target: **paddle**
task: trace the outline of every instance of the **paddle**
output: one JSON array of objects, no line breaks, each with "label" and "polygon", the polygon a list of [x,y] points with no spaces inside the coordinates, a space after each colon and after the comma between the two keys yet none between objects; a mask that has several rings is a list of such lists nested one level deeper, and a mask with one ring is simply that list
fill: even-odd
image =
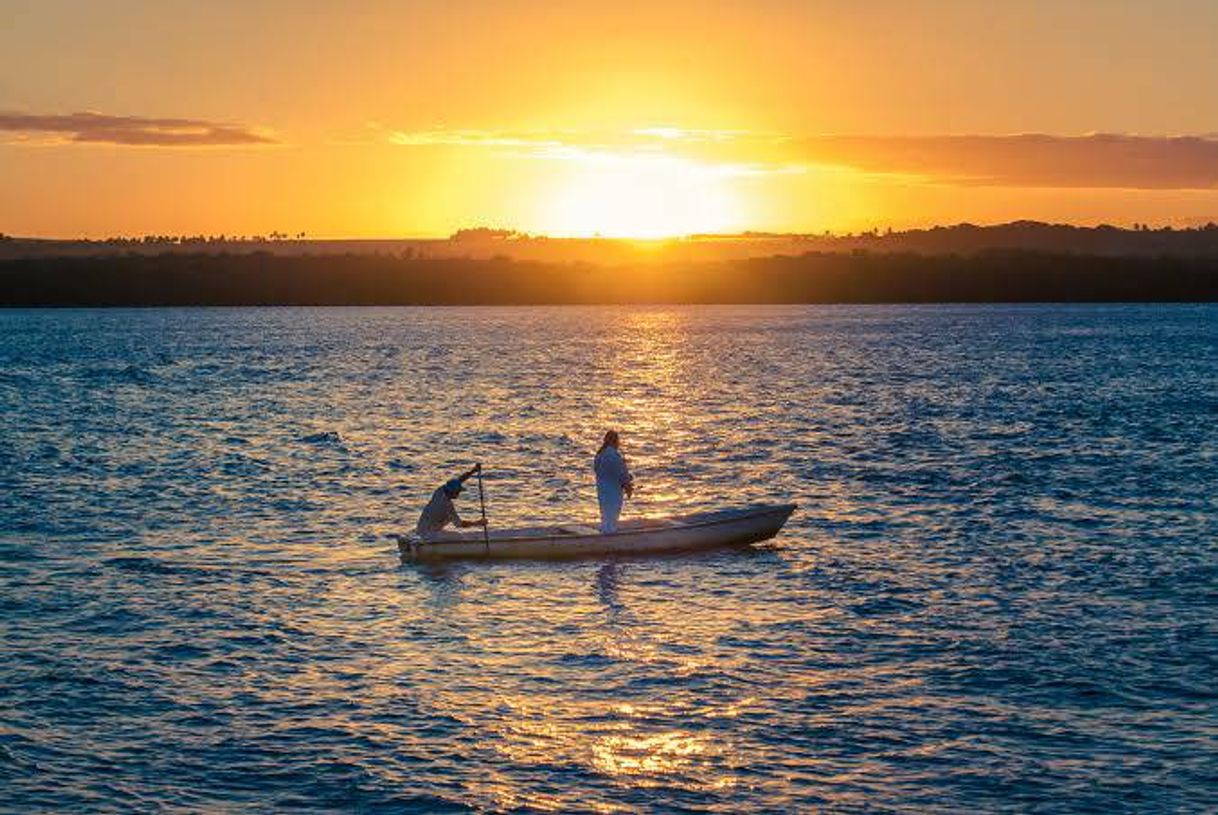
[{"label": "paddle", "polygon": [[477,466],[477,471],[481,512],[485,548],[489,553],[489,533],[485,505],[483,484],[482,477],[482,470],[480,461]]}]

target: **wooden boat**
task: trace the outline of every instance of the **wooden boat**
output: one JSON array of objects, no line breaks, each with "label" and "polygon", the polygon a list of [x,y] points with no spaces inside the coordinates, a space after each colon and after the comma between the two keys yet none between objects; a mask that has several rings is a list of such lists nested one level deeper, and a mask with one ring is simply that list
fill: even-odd
[{"label": "wooden boat", "polygon": [[416,535],[395,535],[403,561],[431,561],[453,559],[544,559],[686,551],[751,544],[775,537],[797,506],[793,504],[758,505],[666,517],[624,520],[615,533],[602,534],[597,527],[585,524],[573,524],[545,527],[492,530],[485,539],[482,531],[451,533],[440,539],[422,540]]}]

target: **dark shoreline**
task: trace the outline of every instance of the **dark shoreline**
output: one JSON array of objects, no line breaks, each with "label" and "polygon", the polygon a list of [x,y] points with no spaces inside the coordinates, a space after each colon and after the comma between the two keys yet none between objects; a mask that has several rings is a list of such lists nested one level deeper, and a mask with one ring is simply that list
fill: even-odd
[{"label": "dark shoreline", "polygon": [[46,257],[0,261],[0,307],[265,306],[768,304],[1029,303],[1218,302],[1218,256],[1117,256],[1004,250],[967,254],[823,252],[726,261],[614,265],[495,259],[443,259],[357,254],[286,256],[270,254],[137,254],[94,257]]}]

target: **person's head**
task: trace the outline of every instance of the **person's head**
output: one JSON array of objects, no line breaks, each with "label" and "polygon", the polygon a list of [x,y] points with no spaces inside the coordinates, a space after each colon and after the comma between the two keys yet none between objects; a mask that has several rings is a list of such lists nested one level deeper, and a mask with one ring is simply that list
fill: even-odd
[{"label": "person's head", "polygon": [[605,433],[600,450],[602,451],[611,446],[617,448],[620,444],[620,440],[617,431],[613,430],[610,430]]},{"label": "person's head", "polygon": [[451,499],[456,499],[462,491],[463,487],[461,481],[458,479],[453,479],[445,483],[443,489],[446,495]]}]

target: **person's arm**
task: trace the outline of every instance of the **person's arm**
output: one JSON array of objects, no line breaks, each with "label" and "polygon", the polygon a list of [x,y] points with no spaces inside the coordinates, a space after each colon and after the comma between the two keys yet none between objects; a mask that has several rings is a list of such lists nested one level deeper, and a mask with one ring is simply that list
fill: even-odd
[{"label": "person's arm", "polygon": [[463,520],[457,512],[455,506],[453,506],[449,515],[449,523],[456,528],[462,528],[479,527],[484,525],[484,521],[481,519],[471,521]]},{"label": "person's arm", "polygon": [[629,499],[633,494],[633,477],[627,466],[624,456],[618,456],[621,463],[620,472],[620,482],[624,492]]},{"label": "person's arm", "polygon": [[[480,527],[486,525],[485,520],[481,518],[471,521],[462,520],[457,513],[454,506],[452,513],[451,519],[454,526],[460,528]],[[481,471],[481,464],[479,463],[472,468],[458,477],[460,482],[463,483],[471,477]]]}]

